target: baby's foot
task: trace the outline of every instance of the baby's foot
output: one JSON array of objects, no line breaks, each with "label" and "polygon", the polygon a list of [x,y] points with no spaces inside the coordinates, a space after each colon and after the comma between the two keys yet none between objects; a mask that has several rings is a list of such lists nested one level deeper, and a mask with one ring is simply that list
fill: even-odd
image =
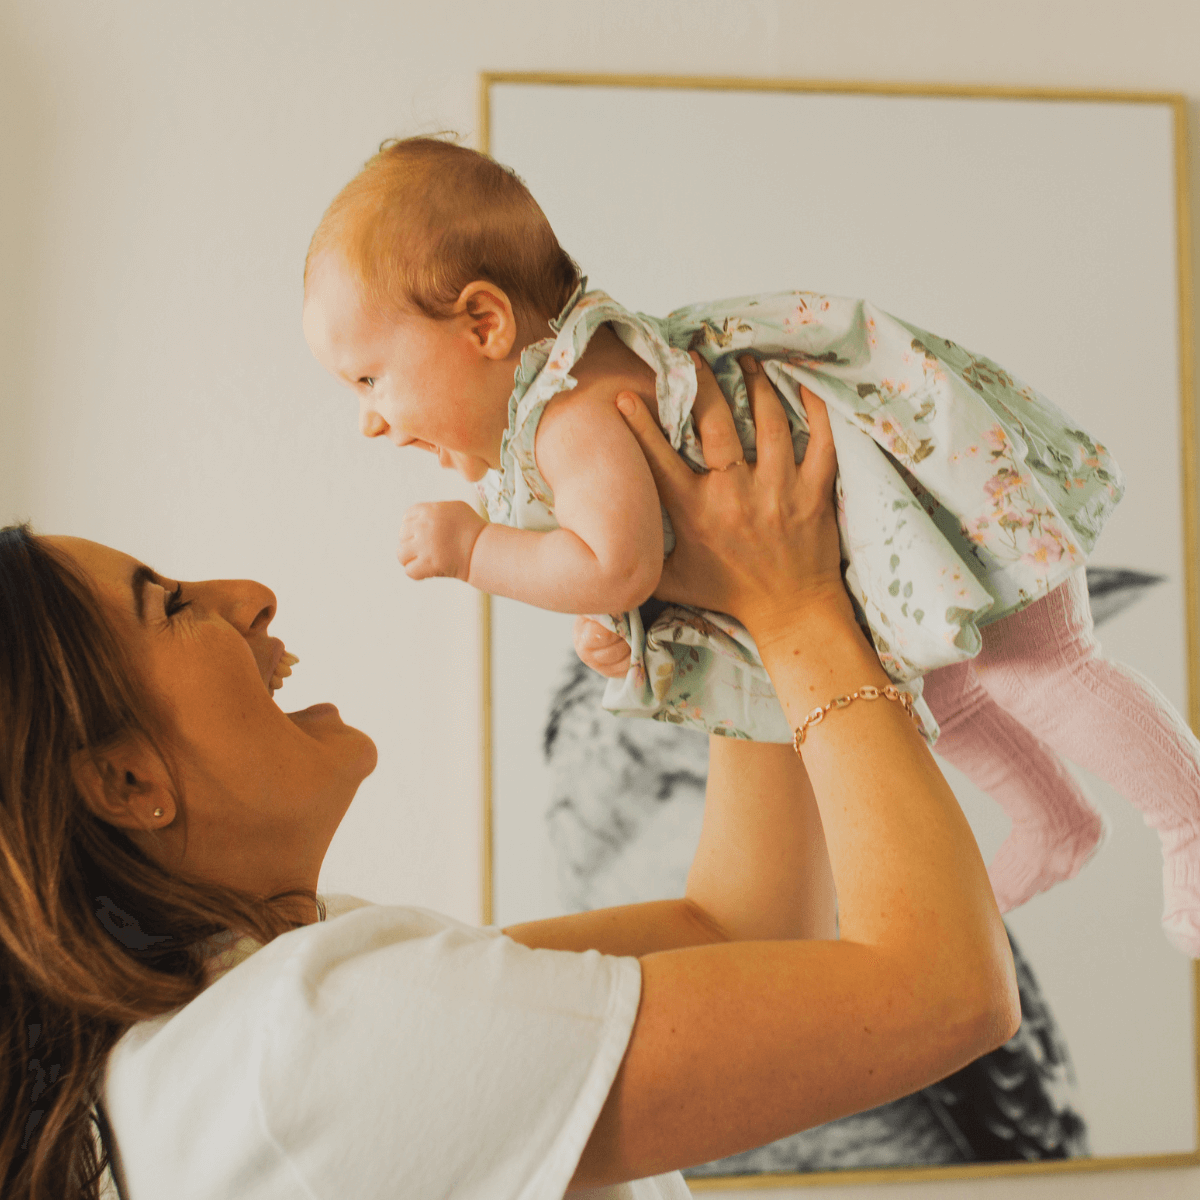
[{"label": "baby's foot", "polygon": [[1163,927],[1167,937],[1176,948],[1193,958],[1200,958],[1200,830],[1191,830],[1183,834],[1164,834],[1164,904]]},{"label": "baby's foot", "polygon": [[[1066,814],[1060,810],[1056,815],[1061,819],[1052,823],[1034,820],[1014,822],[1011,832],[993,859],[988,872],[999,909],[1004,914],[1058,883],[1074,878],[1105,842],[1109,834],[1109,824],[1101,813],[1089,807],[1073,809],[1069,825],[1061,820]],[[1200,917],[1200,905],[1194,905],[1192,914]]]}]

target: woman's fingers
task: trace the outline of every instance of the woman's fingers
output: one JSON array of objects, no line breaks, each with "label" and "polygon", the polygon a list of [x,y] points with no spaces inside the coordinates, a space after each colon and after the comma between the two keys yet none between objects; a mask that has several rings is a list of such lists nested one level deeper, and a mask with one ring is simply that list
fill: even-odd
[{"label": "woman's fingers", "polygon": [[841,586],[839,540],[832,499],[836,463],[828,414],[820,400],[806,389],[800,398],[810,419],[810,445],[803,465],[796,465],[790,425],[784,407],[760,364],[746,358],[742,365],[757,427],[757,466],[728,471],[694,472],[664,438],[647,406],[634,393],[620,393],[616,402],[644,454],[675,530],[676,546],[665,562],[656,597],[732,614],[740,619],[774,612],[782,601],[791,604],[797,596]]},{"label": "woman's fingers", "polygon": [[747,386],[756,433],[757,470],[775,482],[790,477],[794,471],[795,461],[790,427],[782,405],[762,367],[751,355],[744,355],[739,361]]},{"label": "woman's fingers", "polygon": [[631,392],[620,392],[615,403],[642,450],[652,473],[660,497],[669,513],[696,477],[678,453],[671,447],[640,397]]},{"label": "woman's fingers", "polygon": [[744,458],[744,451],[737,433],[731,410],[709,365],[697,351],[689,351],[695,368],[697,381],[697,393],[692,409],[693,422],[703,451],[706,464],[712,469],[722,470]]},{"label": "woman's fingers", "polygon": [[826,403],[801,384],[800,393],[809,427],[809,442],[800,468],[801,476],[813,489],[816,495],[824,497],[832,491],[837,470],[836,453]]}]

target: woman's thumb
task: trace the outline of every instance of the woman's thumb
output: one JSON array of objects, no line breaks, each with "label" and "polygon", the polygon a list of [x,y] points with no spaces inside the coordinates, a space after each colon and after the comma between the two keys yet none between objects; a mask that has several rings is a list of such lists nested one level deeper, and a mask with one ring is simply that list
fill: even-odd
[{"label": "woman's thumb", "polygon": [[693,474],[666,439],[642,399],[633,392],[623,391],[616,397],[616,405],[641,448],[650,468],[662,500],[670,508],[669,501],[693,478]]}]

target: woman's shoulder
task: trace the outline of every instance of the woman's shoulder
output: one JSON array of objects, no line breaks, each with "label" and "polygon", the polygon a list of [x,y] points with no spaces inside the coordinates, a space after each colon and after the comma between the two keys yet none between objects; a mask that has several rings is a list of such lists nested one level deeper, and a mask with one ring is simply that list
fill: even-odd
[{"label": "woman's shoulder", "polygon": [[339,893],[320,894],[318,898],[322,903],[324,910],[324,920],[330,920],[360,908],[374,906],[374,902],[352,895]]},{"label": "woman's shoulder", "polygon": [[[561,1195],[618,1067],[637,1011],[641,977],[636,959],[529,949],[490,927],[477,927],[424,908],[372,904],[354,897],[330,895],[326,920],[286,933],[244,959],[182,1010],[131,1031],[110,1057],[105,1096],[117,1140],[136,1161],[129,1176],[158,1182],[160,1159],[183,1171],[196,1146],[218,1139],[227,1143],[230,1179],[251,1167],[283,1182],[301,1174],[318,1194],[339,1194],[349,1162],[378,1180],[380,1193],[397,1178],[425,1180],[412,1194],[446,1194],[450,1183],[475,1171],[501,1179],[544,1182],[546,1188],[495,1188],[488,1195]],[[396,1132],[381,1143],[372,1131],[381,1128]],[[358,1195],[372,1191],[363,1178],[355,1181]],[[164,1094],[164,1080],[187,1082]],[[165,1194],[146,1183],[141,1194]],[[345,1114],[330,1131],[330,1114]]]},{"label": "woman's shoulder", "polygon": [[607,990],[612,976],[636,967],[636,960],[603,959],[601,955],[533,951],[510,940],[498,928],[473,925],[428,908],[374,903],[349,894],[324,894],[325,919],[284,933],[264,946],[244,938],[217,946],[207,988],[186,1006],[130,1028],[114,1051],[114,1062],[173,1055],[208,1037],[210,1028],[219,1024],[228,1040],[256,1040],[266,1029],[274,1040],[290,1031],[327,1029],[333,1036],[342,1017],[373,1019],[407,992],[414,1008],[428,1004],[434,994],[447,1003],[459,995],[492,996],[503,1002],[536,1009],[543,1001],[548,980],[579,998]]},{"label": "woman's shoulder", "polygon": [[489,927],[475,926],[425,907],[383,904],[346,893],[321,893],[318,897],[324,909],[323,921],[304,927],[309,930],[315,930],[353,912],[370,909],[370,919],[379,923],[380,927],[392,927],[398,932],[406,931],[413,936],[422,936],[439,929],[452,927],[486,937],[497,936],[500,930]]},{"label": "woman's shoulder", "polygon": [[400,959],[427,960],[454,952],[454,947],[501,937],[499,929],[472,926],[427,908],[378,904],[349,894],[333,893],[320,896],[325,912],[323,920],[288,931],[266,944],[227,935],[213,939],[207,962],[208,986],[186,1006],[131,1027],[117,1045],[113,1056],[120,1061],[131,1055],[170,1051],[167,1046],[185,1042],[218,1019],[226,1029],[243,1028],[247,1031],[274,1012],[296,988],[305,993],[335,965],[352,972],[357,962],[385,952],[395,961],[395,969],[403,970]]},{"label": "woman's shoulder", "polygon": [[[283,994],[296,987],[306,991],[334,973],[352,974],[367,962],[388,960],[396,973],[412,973],[417,962],[431,963],[466,947],[486,943],[501,936],[500,930],[472,925],[428,908],[375,903],[351,895],[336,893],[321,896],[325,911],[324,920],[295,929],[258,948],[238,968],[245,971],[239,991],[247,987],[260,989],[269,982],[279,994],[264,1003],[280,1004]],[[232,971],[221,983],[237,973]]]}]

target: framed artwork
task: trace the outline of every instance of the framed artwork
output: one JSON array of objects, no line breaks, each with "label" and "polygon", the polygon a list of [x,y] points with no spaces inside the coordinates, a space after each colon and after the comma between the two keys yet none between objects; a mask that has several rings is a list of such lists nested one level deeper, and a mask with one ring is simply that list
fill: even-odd
[{"label": "framed artwork", "polygon": [[[996,359],[1073,415],[1112,451],[1126,474],[1127,492],[1089,558],[1088,585],[1105,655],[1141,670],[1196,727],[1200,718],[1189,285],[1183,97],[1168,95],[955,89],[756,80],[486,74],[481,81],[482,147],[522,176],[591,282],[631,308],[660,315],[695,300],[795,289],[868,298],[885,310]],[[1019,967],[1024,1021],[1014,1040],[945,1081],[909,1098],[689,1172],[693,1189],[1198,1164],[1197,969],[1162,937],[1159,842],[1130,804],[1096,778],[1072,768],[1114,828],[1109,842],[1082,873],[1006,916]],[[680,895],[700,826],[708,745],[703,734],[654,721],[618,720],[599,708],[600,680],[573,658],[570,618],[484,597],[484,921],[506,924],[575,910]],[[1003,841],[1008,823],[994,803],[943,763],[987,860]]]}]

